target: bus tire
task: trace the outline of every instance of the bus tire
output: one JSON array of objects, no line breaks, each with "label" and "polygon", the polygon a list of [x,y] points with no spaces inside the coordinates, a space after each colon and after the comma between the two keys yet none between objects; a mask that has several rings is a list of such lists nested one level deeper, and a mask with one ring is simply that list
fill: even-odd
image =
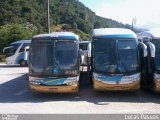
[{"label": "bus tire", "polygon": [[19,64],[20,64],[21,67],[25,67],[26,65],[26,64],[25,60],[20,60]]}]

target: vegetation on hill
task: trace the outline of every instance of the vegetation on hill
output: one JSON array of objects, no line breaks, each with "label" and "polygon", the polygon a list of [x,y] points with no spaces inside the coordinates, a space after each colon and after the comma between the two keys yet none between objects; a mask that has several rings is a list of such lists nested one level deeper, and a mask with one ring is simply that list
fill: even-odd
[{"label": "vegetation on hill", "polygon": [[[17,40],[24,39],[31,39],[33,35],[47,32],[47,0],[1,0],[0,3],[0,54],[2,51],[2,49],[10,43]],[[90,38],[90,33],[93,28],[110,27],[116,27],[127,28],[131,26],[125,25],[114,20],[109,19],[98,16],[92,11],[84,5],[78,0],[50,0],[50,10],[51,26],[51,30],[54,31],[58,31],[67,30],[72,31],[80,35],[81,40],[89,40]]]}]

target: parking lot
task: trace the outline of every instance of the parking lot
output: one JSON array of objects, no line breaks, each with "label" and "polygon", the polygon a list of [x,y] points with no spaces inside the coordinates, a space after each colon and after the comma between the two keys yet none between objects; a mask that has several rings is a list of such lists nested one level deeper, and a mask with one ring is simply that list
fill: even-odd
[{"label": "parking lot", "polygon": [[[96,92],[89,86],[84,86],[81,84],[79,93],[75,94],[47,94],[37,93],[30,91],[28,84],[28,75],[27,77],[28,67],[8,66],[4,64],[0,64],[0,113],[10,113],[14,114],[23,113],[65,113],[69,114],[78,113],[124,113],[122,114],[129,113],[160,113],[160,94],[149,91],[145,91],[141,90],[136,92]],[[87,78],[82,77],[81,81],[87,80]]]}]

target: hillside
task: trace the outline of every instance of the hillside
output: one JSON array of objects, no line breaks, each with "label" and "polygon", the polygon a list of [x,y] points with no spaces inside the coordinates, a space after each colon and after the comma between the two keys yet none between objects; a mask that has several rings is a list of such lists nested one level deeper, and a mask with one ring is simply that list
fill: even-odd
[{"label": "hillside", "polygon": [[[25,39],[30,38],[35,34],[43,33],[47,32],[47,0],[1,0],[0,3],[0,51],[1,51],[3,47],[14,41],[18,39]],[[90,31],[94,28],[105,27],[120,27],[124,28],[128,26],[113,20],[100,17],[101,16],[96,16],[95,13],[88,8],[84,5],[78,0],[50,0],[50,7],[51,25],[52,31],[69,30],[73,31],[78,34],[79,34],[82,40],[89,40],[90,38],[90,34],[89,36]],[[7,34],[11,34],[12,38],[7,35]]]}]

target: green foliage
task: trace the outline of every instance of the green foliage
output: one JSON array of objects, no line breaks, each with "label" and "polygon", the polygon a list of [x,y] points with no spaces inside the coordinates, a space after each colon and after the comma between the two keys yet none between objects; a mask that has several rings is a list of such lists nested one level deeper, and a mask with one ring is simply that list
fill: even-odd
[{"label": "green foliage", "polygon": [[77,29],[76,31],[75,29],[75,33],[80,36],[80,40],[83,41],[87,41],[91,40],[90,35],[85,33],[82,31]]},{"label": "green foliage", "polygon": [[[34,34],[37,34],[47,32],[47,0],[0,0],[0,51],[1,53],[3,47],[7,46],[10,43],[16,40],[23,39],[31,38]],[[51,26],[51,30],[56,31],[67,30],[72,31],[76,33],[80,36],[82,40],[89,40],[90,38],[90,33],[93,28],[108,27],[119,27],[130,28],[130,26],[126,25],[123,24],[113,20],[100,17],[101,16],[96,16],[95,13],[88,8],[84,5],[78,0],[50,0],[50,10]]]},{"label": "green foliage", "polygon": [[60,28],[64,31],[68,31],[72,30],[72,26],[68,24],[63,24],[62,28]]},{"label": "green foliage", "polygon": [[[77,0],[50,0],[50,10],[51,26],[55,26],[59,24],[69,24],[75,28],[75,27],[80,30],[84,32],[89,34],[92,29],[98,25],[98,27],[126,27],[123,24],[113,20],[100,17],[95,15],[95,13],[90,10],[90,9],[86,7],[81,3]],[[47,30],[47,0],[1,0],[0,3],[0,25],[3,25],[13,23],[20,23],[20,24],[28,22],[31,23],[37,27],[39,33],[46,32]]]},{"label": "green foliage", "polygon": [[0,55],[0,62],[5,62],[5,55]]},{"label": "green foliage", "polygon": [[23,39],[30,39],[34,36],[33,35],[37,33],[36,31],[37,29],[31,25],[29,24],[25,25],[19,24],[15,23],[17,24],[9,24],[1,26],[0,27],[0,53],[2,53],[3,48],[7,46],[12,42]]},{"label": "green foliage", "polygon": [[101,28],[101,23],[98,21],[97,20],[94,24],[94,28],[96,29],[97,28]]}]

